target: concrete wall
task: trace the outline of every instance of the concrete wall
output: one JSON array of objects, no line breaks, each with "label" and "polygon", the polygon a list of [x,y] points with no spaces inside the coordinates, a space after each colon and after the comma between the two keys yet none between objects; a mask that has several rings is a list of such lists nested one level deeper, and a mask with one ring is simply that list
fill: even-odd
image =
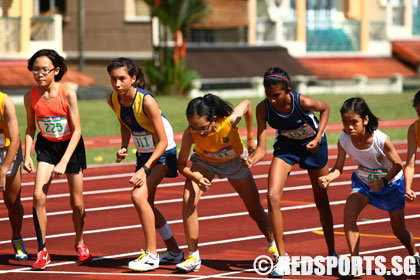
[{"label": "concrete wall", "polygon": [[[149,22],[134,22],[125,20],[124,7],[121,0],[90,0],[85,1],[86,19],[85,51],[98,51],[102,52],[113,51],[120,51],[124,52],[131,51],[138,51],[143,52],[152,50],[151,35],[151,28]],[[67,1],[67,14],[63,30],[63,39],[64,51],[75,51],[78,47],[78,41],[77,37],[78,31],[78,1]]]}]

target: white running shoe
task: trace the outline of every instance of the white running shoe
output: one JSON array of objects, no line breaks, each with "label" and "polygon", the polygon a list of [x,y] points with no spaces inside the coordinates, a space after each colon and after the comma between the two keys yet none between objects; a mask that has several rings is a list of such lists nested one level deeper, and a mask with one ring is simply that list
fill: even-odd
[{"label": "white running shoe", "polygon": [[277,260],[277,262],[270,274],[270,277],[275,278],[281,278],[286,275],[289,275],[290,273],[290,257],[288,256],[279,256]]},{"label": "white running shoe", "polygon": [[160,262],[161,264],[165,263],[176,264],[183,262],[184,258],[184,254],[182,250],[181,249],[179,253],[175,253],[168,250],[167,250],[160,254]]},{"label": "white running shoe", "polygon": [[136,271],[142,272],[151,270],[155,269],[159,267],[159,255],[158,253],[156,258],[154,258],[146,251],[142,250],[142,254],[135,260],[129,262],[128,267],[130,269]]},{"label": "white running shoe", "polygon": [[180,272],[186,273],[191,272],[195,272],[199,270],[201,266],[201,259],[198,259],[194,257],[191,255],[189,255],[187,259],[183,262],[176,265],[176,270]]}]

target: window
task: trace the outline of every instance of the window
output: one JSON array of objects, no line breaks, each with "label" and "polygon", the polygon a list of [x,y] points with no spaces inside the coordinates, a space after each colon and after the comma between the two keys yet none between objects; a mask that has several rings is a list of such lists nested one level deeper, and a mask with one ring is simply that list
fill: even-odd
[{"label": "window", "polygon": [[53,13],[57,12],[61,14],[64,14],[66,10],[66,1],[64,0],[34,0],[34,11],[35,15],[40,15]]},{"label": "window", "polygon": [[125,19],[128,21],[149,21],[151,20],[150,13],[150,9],[146,2],[142,0],[125,0]]}]

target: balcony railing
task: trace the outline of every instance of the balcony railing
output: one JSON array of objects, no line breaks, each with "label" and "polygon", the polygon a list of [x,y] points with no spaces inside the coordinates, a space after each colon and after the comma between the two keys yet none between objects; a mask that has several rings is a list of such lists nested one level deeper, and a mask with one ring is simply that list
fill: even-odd
[{"label": "balcony railing", "polygon": [[57,14],[52,16],[46,16],[32,17],[31,20],[29,46],[29,50],[21,50],[21,17],[0,17],[0,53],[14,53],[27,52],[32,53],[42,48],[52,48],[59,52],[62,52],[62,16]]},{"label": "balcony railing", "polygon": [[318,21],[313,23],[308,23],[307,25],[312,27],[311,29],[307,28],[307,51],[356,51],[360,50],[360,22],[356,21],[330,22],[322,22]]},{"label": "balcony railing", "polygon": [[385,41],[386,39],[386,22],[384,21],[371,21],[370,24],[369,32],[369,36],[370,40],[375,41]]},{"label": "balcony railing", "polygon": [[19,41],[20,42],[20,17],[0,17],[0,53],[13,52],[18,52],[20,49]]},{"label": "balcony railing", "polygon": [[420,35],[420,6],[416,7],[415,8],[414,10],[413,8],[413,35]]},{"label": "balcony railing", "polygon": [[54,25],[54,19],[53,17],[45,16],[39,16],[35,17],[31,17],[31,41],[50,41],[55,40]]}]

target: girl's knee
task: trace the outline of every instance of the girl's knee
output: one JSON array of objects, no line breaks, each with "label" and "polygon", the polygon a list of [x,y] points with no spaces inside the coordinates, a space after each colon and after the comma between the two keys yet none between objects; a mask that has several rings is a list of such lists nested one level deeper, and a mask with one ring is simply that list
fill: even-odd
[{"label": "girl's knee", "polygon": [[79,201],[73,201],[71,204],[72,210],[75,212],[84,212],[84,205],[83,200]]},{"label": "girl's knee", "polygon": [[33,195],[33,201],[34,205],[40,206],[45,205],[46,201],[46,197],[44,193],[40,192],[35,192]]},{"label": "girl's knee", "polygon": [[268,201],[271,206],[275,206],[276,207],[281,205],[281,197],[282,197],[281,193],[277,192],[269,191],[267,194]]}]

